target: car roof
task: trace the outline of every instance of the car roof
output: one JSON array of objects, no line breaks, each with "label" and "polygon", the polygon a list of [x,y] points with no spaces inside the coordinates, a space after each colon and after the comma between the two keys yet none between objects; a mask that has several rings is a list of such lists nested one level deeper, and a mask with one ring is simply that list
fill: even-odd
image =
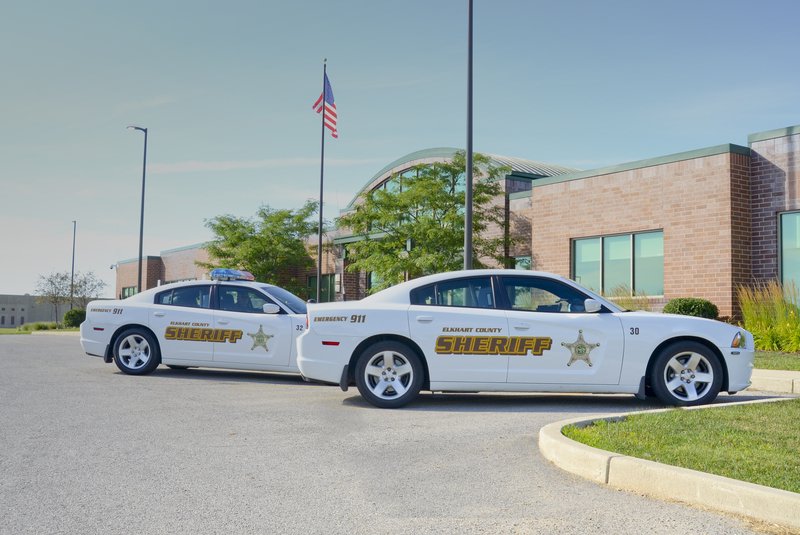
[{"label": "car roof", "polygon": [[129,301],[148,301],[153,299],[154,294],[171,289],[199,285],[216,285],[221,284],[250,287],[268,290],[276,285],[256,281],[236,280],[204,280],[191,280],[174,282],[161,285],[144,291],[126,299]]}]

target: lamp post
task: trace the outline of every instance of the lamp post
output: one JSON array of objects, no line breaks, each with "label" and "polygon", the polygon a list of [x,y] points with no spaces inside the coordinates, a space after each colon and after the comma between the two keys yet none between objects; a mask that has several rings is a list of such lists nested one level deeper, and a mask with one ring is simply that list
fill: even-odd
[{"label": "lamp post", "polygon": [[468,0],[468,48],[467,113],[467,143],[466,150],[465,209],[464,270],[472,269],[472,256],[473,195],[473,134],[472,130],[473,122],[472,112],[473,102],[473,0]]},{"label": "lamp post", "polygon": [[72,310],[74,301],[74,280],[75,254],[76,232],[76,220],[73,220],[73,233],[72,256],[71,273],[70,296],[70,310]]},{"label": "lamp post", "polygon": [[139,250],[138,265],[137,293],[142,292],[142,267],[143,235],[144,210],[145,194],[146,163],[147,147],[147,138],[148,130],[138,126],[130,125],[126,128],[131,129],[138,130],[144,133],[144,150],[143,157],[142,180],[141,206],[140,217]]}]

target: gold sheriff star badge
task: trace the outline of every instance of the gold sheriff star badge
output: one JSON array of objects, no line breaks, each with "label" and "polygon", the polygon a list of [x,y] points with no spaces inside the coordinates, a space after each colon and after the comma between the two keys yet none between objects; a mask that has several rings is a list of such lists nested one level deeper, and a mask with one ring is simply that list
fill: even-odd
[{"label": "gold sheriff star badge", "polygon": [[569,349],[571,353],[571,357],[566,366],[571,366],[576,361],[580,360],[586,362],[590,368],[592,365],[589,354],[592,350],[600,345],[599,343],[592,344],[586,342],[583,336],[583,331],[579,330],[578,338],[575,342],[571,343],[562,342],[561,345]]},{"label": "gold sheriff star badge", "polygon": [[255,333],[247,333],[253,340],[253,344],[251,348],[251,351],[258,347],[263,347],[267,353],[269,349],[267,343],[269,339],[273,338],[273,335],[268,335],[263,332],[263,327],[259,325],[259,330]]}]

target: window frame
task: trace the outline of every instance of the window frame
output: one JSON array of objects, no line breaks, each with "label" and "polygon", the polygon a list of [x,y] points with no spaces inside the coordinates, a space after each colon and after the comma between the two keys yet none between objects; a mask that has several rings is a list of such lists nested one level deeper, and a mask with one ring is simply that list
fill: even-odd
[{"label": "window frame", "polygon": [[[195,285],[181,286],[162,291],[156,294],[153,301],[154,304],[164,306],[179,308],[183,308],[203,310],[210,310],[214,307],[212,306],[214,297],[212,291],[213,285],[209,284],[199,284]],[[172,304],[172,293],[176,290],[182,290],[189,288],[205,288],[208,293],[208,307],[198,306],[176,305]],[[170,303],[166,303],[160,302],[162,297],[167,294],[170,294]]]},{"label": "window frame", "polygon": [[500,293],[500,299],[498,303],[503,310],[518,312],[527,312],[551,314],[585,314],[612,313],[601,301],[601,309],[597,312],[590,313],[585,311],[558,311],[530,310],[514,308],[508,298],[506,283],[506,279],[521,279],[535,281],[546,281],[551,284],[568,289],[582,297],[584,302],[587,299],[596,299],[581,289],[572,285],[553,278],[509,273],[498,276]]},{"label": "window frame", "polygon": [[[489,275],[475,275],[442,280],[409,290],[409,300],[411,305],[416,305],[430,307],[441,307],[449,309],[464,309],[487,310],[500,310],[498,303],[498,293],[496,277]],[[422,302],[416,302],[416,294],[420,294],[427,289],[433,288],[433,295],[438,299],[439,292],[438,285],[444,283],[453,283],[461,281],[477,280],[480,279],[488,279],[492,292],[492,307],[469,306],[461,305],[451,305],[436,303],[429,304]]]},{"label": "window frame", "polygon": [[[776,244],[777,250],[777,258],[778,266],[777,264],[778,279],[782,287],[785,286],[786,282],[784,278],[783,229],[783,217],[787,215],[800,214],[800,210],[789,210],[777,213],[777,240]],[[800,280],[793,282],[797,290],[800,291]]]},{"label": "window frame", "polygon": [[[570,239],[570,278],[577,281],[576,266],[576,243],[583,240],[589,240],[600,239],[600,268],[599,273],[600,289],[591,289],[601,295],[610,290],[605,288],[605,239],[625,236],[629,237],[630,255],[630,290],[634,296],[636,292],[636,269],[635,252],[636,236],[660,233],[662,236],[662,246],[663,248],[664,232],[663,228],[643,231],[588,236]],[[662,293],[652,295],[646,294],[647,297],[659,298],[664,297],[662,279]],[[661,258],[664,259],[663,253]]]}]

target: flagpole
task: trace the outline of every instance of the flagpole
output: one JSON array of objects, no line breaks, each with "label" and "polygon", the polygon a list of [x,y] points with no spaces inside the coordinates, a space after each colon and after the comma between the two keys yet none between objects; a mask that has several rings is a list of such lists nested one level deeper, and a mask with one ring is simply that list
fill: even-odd
[{"label": "flagpole", "polygon": [[326,116],[326,86],[325,82],[326,76],[326,65],[327,59],[325,58],[323,64],[322,98],[321,147],[320,178],[319,207],[318,242],[318,250],[316,286],[316,302],[320,302],[321,293],[322,259],[322,244],[323,222],[323,195],[324,173],[325,120]]},{"label": "flagpole", "polygon": [[473,124],[472,110],[473,102],[473,0],[468,0],[468,68],[467,97],[467,132],[465,194],[464,269],[468,270],[473,268],[473,254],[472,250],[473,236],[472,228],[473,224],[473,136],[472,128]]}]

